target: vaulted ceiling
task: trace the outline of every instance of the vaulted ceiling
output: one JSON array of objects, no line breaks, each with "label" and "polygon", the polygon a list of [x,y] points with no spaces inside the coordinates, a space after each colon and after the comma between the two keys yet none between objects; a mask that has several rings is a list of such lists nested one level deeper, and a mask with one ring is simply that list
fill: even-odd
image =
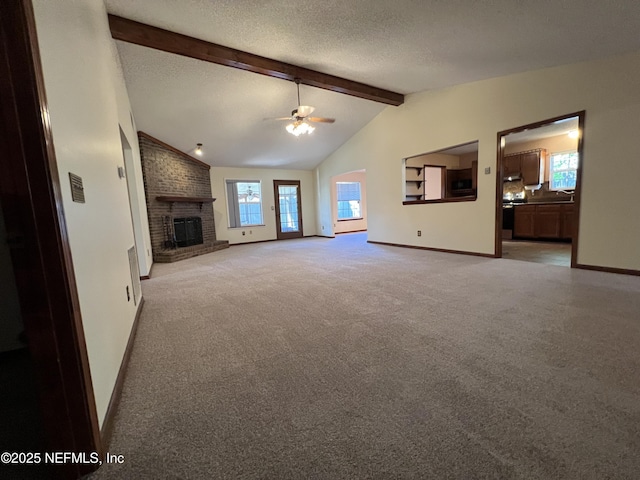
[{"label": "vaulted ceiling", "polygon": [[[200,39],[381,88],[406,94],[530,70],[588,60],[640,50],[640,2],[579,0],[520,2],[497,0],[490,3],[471,0],[322,1],[192,0],[105,0],[109,13]],[[295,83],[117,41],[130,99],[138,128],[188,153],[199,143],[204,143],[204,161],[215,166],[295,168],[312,169],[385,109],[394,107],[305,85],[301,86],[301,104],[316,106],[315,116],[336,117],[336,124],[319,124],[311,136],[294,137],[285,131],[286,122],[266,121],[262,119],[287,116],[297,105]]]}]

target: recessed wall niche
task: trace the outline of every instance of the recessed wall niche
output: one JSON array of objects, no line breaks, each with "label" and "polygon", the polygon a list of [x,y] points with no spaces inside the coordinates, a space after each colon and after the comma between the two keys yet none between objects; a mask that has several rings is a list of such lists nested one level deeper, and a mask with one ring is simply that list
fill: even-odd
[{"label": "recessed wall niche", "polygon": [[410,157],[403,160],[404,186],[405,195],[403,204],[407,205],[414,204],[475,201],[477,197],[478,141],[464,144]]}]

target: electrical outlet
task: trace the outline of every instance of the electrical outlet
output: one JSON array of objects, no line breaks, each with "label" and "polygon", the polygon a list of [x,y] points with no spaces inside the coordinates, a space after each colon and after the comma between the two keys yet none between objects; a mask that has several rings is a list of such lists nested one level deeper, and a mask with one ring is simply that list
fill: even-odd
[{"label": "electrical outlet", "polygon": [[249,234],[252,235],[252,230],[251,231],[250,229]]},{"label": "electrical outlet", "polygon": [[324,229],[324,225],[320,228],[322,228],[323,231]]},{"label": "electrical outlet", "polygon": [[418,230],[417,232],[417,236],[420,237],[421,235],[421,230]]},{"label": "electrical outlet", "polygon": [[244,231],[242,231],[242,235],[245,236],[246,234],[246,232]]},{"label": "electrical outlet", "polygon": [[148,248],[147,250],[147,256],[151,255],[150,254],[150,252]]},{"label": "electrical outlet", "polygon": [[484,170],[485,175],[486,174],[490,174],[491,173],[491,169],[490,167],[486,167]]}]

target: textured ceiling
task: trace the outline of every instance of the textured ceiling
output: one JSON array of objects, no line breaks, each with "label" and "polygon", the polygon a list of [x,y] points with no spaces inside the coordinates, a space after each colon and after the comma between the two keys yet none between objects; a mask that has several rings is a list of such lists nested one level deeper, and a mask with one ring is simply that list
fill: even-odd
[{"label": "textured ceiling", "polygon": [[562,120],[536,128],[527,130],[520,132],[508,134],[505,138],[506,145],[524,143],[560,135],[565,135],[573,130],[577,130],[579,126],[578,117],[572,117],[567,119]]},{"label": "textured ceiling", "polygon": [[[402,93],[411,93],[524,71],[640,50],[640,1],[558,0],[479,2],[475,0],[379,0],[348,2],[326,1],[187,0],[106,0],[107,10],[113,14],[249,52]],[[317,107],[316,115],[337,118],[334,125],[320,125],[310,137],[296,138],[284,132],[284,123],[262,123],[262,117],[287,116],[297,103],[294,84],[128,44],[117,42],[138,128],[186,152],[201,141],[207,150],[204,160],[213,165],[260,166],[287,168],[313,168],[385,108],[394,108],[309,87],[301,86],[302,103]]]}]

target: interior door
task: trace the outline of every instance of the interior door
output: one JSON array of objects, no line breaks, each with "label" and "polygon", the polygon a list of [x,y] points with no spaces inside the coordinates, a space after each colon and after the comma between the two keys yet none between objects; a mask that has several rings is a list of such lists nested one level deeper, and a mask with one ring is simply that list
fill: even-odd
[{"label": "interior door", "polygon": [[292,180],[274,180],[275,208],[276,215],[277,237],[279,239],[299,238],[303,236],[303,231],[301,209],[300,181]]}]

